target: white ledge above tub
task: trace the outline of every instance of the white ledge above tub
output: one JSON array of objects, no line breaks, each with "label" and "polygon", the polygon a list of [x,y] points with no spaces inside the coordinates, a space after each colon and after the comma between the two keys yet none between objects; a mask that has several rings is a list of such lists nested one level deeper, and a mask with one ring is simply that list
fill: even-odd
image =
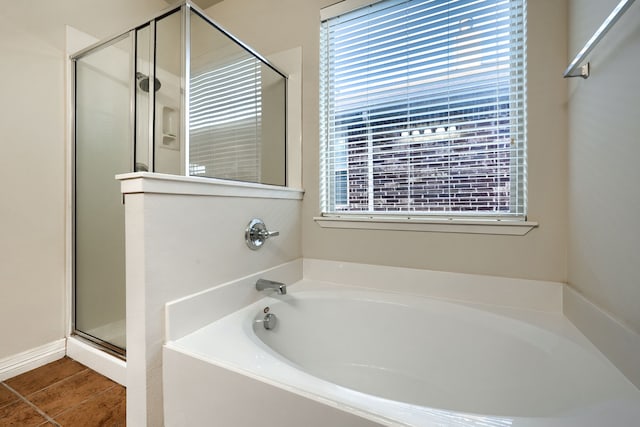
[{"label": "white ledge above tub", "polygon": [[321,227],[328,228],[357,229],[382,230],[411,231],[480,234],[505,235],[523,236],[532,229],[538,226],[537,222],[503,219],[478,219],[442,217],[442,218],[374,216],[352,216],[332,215],[313,218]]},{"label": "white ledge above tub", "polygon": [[243,197],[299,200],[303,198],[304,191],[300,189],[255,183],[201,177],[173,175],[147,172],[136,172],[117,175],[116,179],[121,181],[121,192],[125,194],[146,193],[192,195],[207,196]]}]

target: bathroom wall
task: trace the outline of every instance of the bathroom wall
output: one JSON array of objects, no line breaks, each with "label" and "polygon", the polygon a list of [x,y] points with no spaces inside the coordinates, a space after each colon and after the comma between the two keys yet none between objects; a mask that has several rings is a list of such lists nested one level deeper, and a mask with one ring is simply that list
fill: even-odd
[{"label": "bathroom wall", "polygon": [[[241,278],[301,257],[301,230],[300,226],[301,192],[292,190],[253,188],[249,185],[195,178],[144,174],[132,176],[124,181],[126,222],[127,290],[127,422],[131,425],[162,425],[162,345],[164,341],[164,308],[166,303],[213,287],[228,281]],[[279,230],[280,236],[269,239],[259,251],[248,249],[244,240],[245,229],[252,218],[262,218],[270,230]],[[261,293],[254,291],[253,295],[258,299]],[[255,281],[247,284],[248,290]]]},{"label": "bathroom wall", "polygon": [[0,371],[5,361],[9,367],[18,358],[37,358],[40,351],[33,352],[65,338],[69,308],[65,281],[65,167],[66,161],[65,120],[65,29],[67,24],[90,32],[98,38],[105,37],[141,20],[167,6],[162,0],[129,1],[67,0],[35,0],[27,2],[0,2],[0,56],[2,60],[0,86],[0,144],[2,152],[0,159],[1,198],[0,221]]},{"label": "bathroom wall", "polygon": [[[591,75],[588,79],[572,79],[569,88],[569,239],[568,281],[571,286],[591,301],[640,334],[640,228],[638,224],[640,208],[640,168],[637,163],[640,158],[640,85],[637,80],[640,67],[640,4],[635,2],[590,55]],[[579,50],[619,2],[618,0],[571,0],[569,4],[569,59]]]},{"label": "bathroom wall", "polygon": [[529,2],[528,13],[528,159],[529,169],[528,182],[529,220],[539,222],[539,227],[521,237],[507,236],[428,232],[353,230],[321,228],[312,218],[319,215],[319,159],[318,80],[319,10],[336,0],[305,1],[293,0],[225,0],[207,9],[207,13],[227,29],[264,55],[299,46],[303,53],[303,186],[306,192],[303,204],[303,253],[305,257],[459,272],[559,281],[566,281],[567,222],[566,197],[567,130],[566,125],[566,83],[562,78],[562,72],[566,66],[566,37],[567,5],[565,0],[538,0]]},{"label": "bathroom wall", "polygon": [[62,53],[43,40],[24,30],[20,24],[0,13],[0,56],[2,60],[0,86],[0,143],[2,154],[0,158],[1,201],[0,214],[0,335],[0,359],[38,347],[63,338],[65,334],[64,235],[64,166],[65,162],[64,137],[64,61]]}]

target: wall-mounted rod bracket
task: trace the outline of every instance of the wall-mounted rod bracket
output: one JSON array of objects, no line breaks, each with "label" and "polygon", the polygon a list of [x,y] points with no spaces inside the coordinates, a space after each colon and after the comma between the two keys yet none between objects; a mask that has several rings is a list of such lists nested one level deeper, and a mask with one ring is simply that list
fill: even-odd
[{"label": "wall-mounted rod bracket", "polygon": [[[579,65],[585,62],[586,57],[633,3],[636,0],[621,0],[611,13],[575,57],[564,72],[563,77],[580,77],[587,78],[589,75],[589,63],[586,64],[587,69],[585,74],[584,69],[585,65]],[[579,66],[582,70],[578,75],[576,72]]]},{"label": "wall-mounted rod bracket", "polygon": [[589,77],[590,73],[590,63],[588,62],[585,64],[581,65],[579,69],[579,73],[573,74],[565,74],[564,76],[565,78],[582,77],[583,79],[587,79]]}]

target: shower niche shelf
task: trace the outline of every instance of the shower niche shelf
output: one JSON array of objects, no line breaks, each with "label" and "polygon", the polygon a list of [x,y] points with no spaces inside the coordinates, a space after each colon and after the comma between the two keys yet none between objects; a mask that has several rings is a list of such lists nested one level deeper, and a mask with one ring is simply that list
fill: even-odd
[{"label": "shower niche shelf", "polygon": [[180,150],[180,146],[177,135],[178,135],[178,110],[174,108],[166,106],[162,106],[160,113],[162,116],[162,147],[168,149],[179,151]]}]

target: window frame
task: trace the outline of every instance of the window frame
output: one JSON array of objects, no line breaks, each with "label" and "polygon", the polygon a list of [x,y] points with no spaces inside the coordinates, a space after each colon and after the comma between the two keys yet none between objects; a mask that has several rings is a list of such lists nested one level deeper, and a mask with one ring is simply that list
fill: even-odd
[{"label": "window frame", "polygon": [[[524,215],[483,214],[476,212],[434,214],[419,212],[380,212],[370,211],[348,212],[327,211],[321,200],[320,205],[321,215],[314,218],[321,227],[342,228],[357,228],[391,230],[459,232],[489,234],[501,234],[524,235],[539,224],[532,221],[527,221],[526,192],[526,157],[522,165],[525,175],[522,193],[518,192],[524,199]],[[326,20],[360,8],[378,3],[386,0],[346,0],[322,9],[320,15],[321,23]],[[325,192],[332,191],[328,187],[335,186],[336,175],[330,172],[339,172],[328,166],[326,161],[321,154],[320,170],[321,174],[320,183],[320,192],[321,198],[327,198]],[[330,124],[322,107],[320,113],[320,126],[326,133]],[[523,100],[526,106],[526,77],[522,82],[525,86]],[[321,138],[320,144],[328,144],[328,138]],[[526,113],[523,119],[526,136]],[[320,56],[324,53],[321,39]],[[320,85],[325,85],[329,83],[328,78],[326,82],[320,81]],[[328,185],[323,184],[328,179],[333,182]],[[512,192],[514,184],[515,180],[511,180]],[[526,16],[523,24],[526,29]],[[526,143],[523,150],[526,156]]]}]

